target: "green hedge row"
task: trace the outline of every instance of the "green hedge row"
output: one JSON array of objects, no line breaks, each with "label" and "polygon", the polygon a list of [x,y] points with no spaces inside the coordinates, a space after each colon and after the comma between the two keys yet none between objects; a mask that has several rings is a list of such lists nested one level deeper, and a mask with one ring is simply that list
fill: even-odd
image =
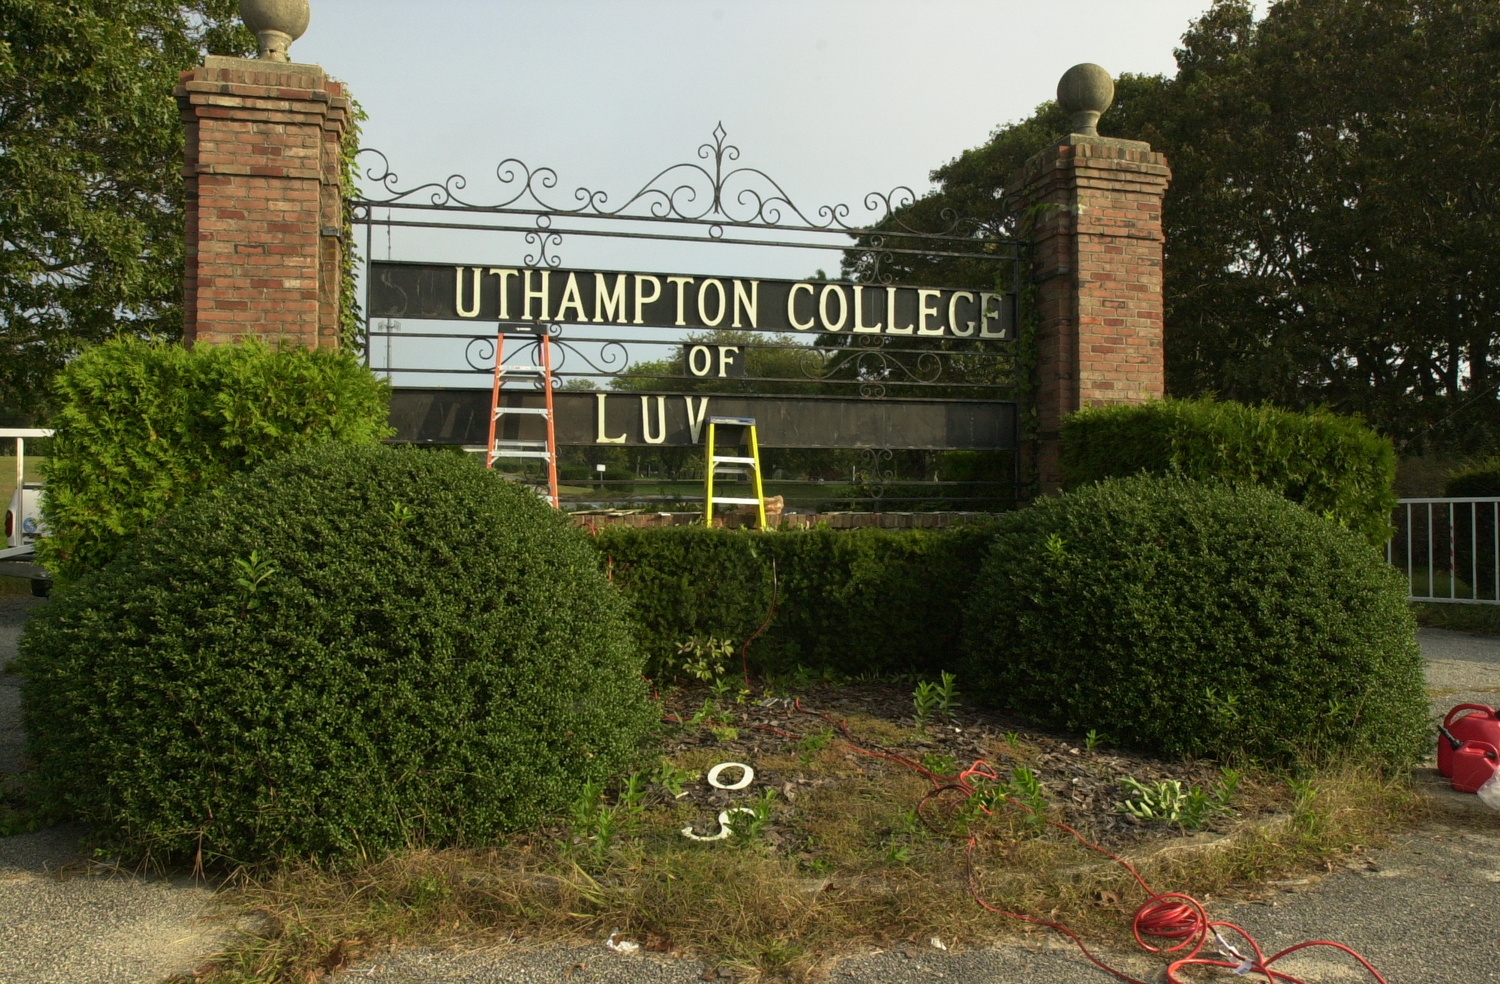
[{"label": "green hedge row", "polygon": [[89,349],[70,362],[54,381],[53,439],[43,511],[51,535],[38,542],[41,560],[62,582],[101,567],[138,533],[158,521],[176,504],[219,485],[232,474],[248,471],[273,457],[322,440],[362,444],[388,435],[388,388],[350,353],[271,348],[261,342],[185,347],[162,342],[122,339]]},{"label": "green hedge row", "polygon": [[1444,495],[1453,498],[1478,498],[1500,496],[1500,458],[1490,457],[1467,463],[1448,477],[1445,486]]},{"label": "green hedge row", "polygon": [[1391,442],[1356,419],[1322,411],[1302,412],[1208,400],[1165,400],[1142,404],[1086,408],[1065,418],[1062,426],[1061,463],[1065,486],[1072,490],[1110,477],[1177,474],[1195,480],[1257,484],[1360,533],[1378,547],[1390,539],[1390,516],[1394,506],[1395,453]]},{"label": "green hedge row", "polygon": [[915,673],[931,675],[957,664],[964,599],[974,582],[993,531],[987,524],[935,531],[866,529],[842,531],[819,528],[775,532],[679,527],[648,529],[605,527],[596,540],[612,565],[614,580],[630,604],[640,648],[654,676],[690,635],[725,637],[740,645],[764,622],[771,603],[773,560],[778,584],[776,612],[769,628],[750,648],[752,670],[782,672],[800,665],[856,676],[863,673]]}]

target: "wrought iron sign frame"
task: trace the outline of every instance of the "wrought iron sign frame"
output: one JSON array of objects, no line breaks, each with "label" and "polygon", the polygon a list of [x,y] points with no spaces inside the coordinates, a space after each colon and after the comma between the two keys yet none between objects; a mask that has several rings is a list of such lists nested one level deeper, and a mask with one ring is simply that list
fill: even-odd
[{"label": "wrought iron sign frame", "polygon": [[[839,252],[846,277],[837,283],[896,288],[897,280],[890,268],[902,261],[963,260],[1002,272],[1008,267],[1012,304],[1021,298],[1027,246],[985,221],[944,210],[938,231],[908,226],[904,210],[919,200],[909,186],[864,194],[862,213],[841,202],[804,210],[765,170],[738,164],[741,154],[720,122],[693,160],[664,167],[617,206],[604,191],[578,185],[569,203],[554,200],[561,182],[555,170],[506,157],[493,170],[502,194],[493,202],[472,200],[463,174],[404,188],[384,152],[361,149],[362,173],[374,190],[348,202],[353,224],[364,227],[366,286],[364,356],[368,365],[377,339],[412,338],[411,333],[377,329],[370,300],[376,229],[421,229],[522,235],[527,251],[518,267],[563,271],[560,251],[569,237],[824,250]],[[796,349],[797,376],[737,380],[739,393],[753,392],[752,384],[797,396],[798,401],[900,398],[904,401],[990,403],[1009,414],[1009,450],[1016,447],[1019,387],[1014,326],[1022,322],[1020,311],[1012,311],[1009,339],[908,339],[886,334],[844,334],[833,347],[768,334],[762,349]],[[630,344],[663,344],[630,339],[603,326],[584,326],[581,335],[551,321],[537,327],[552,336],[554,368],[561,375],[601,381],[631,380]],[[481,330],[425,332],[416,337],[463,345],[464,365],[432,368],[385,365],[386,373],[417,372],[430,376],[489,374],[493,365],[496,322],[488,321]],[[896,452],[888,446],[860,447],[864,462],[852,477],[871,492],[865,498],[878,505],[895,476]],[[697,392],[693,373],[665,374],[657,361],[643,381],[665,382],[669,393]],[[1020,496],[1019,471],[1012,454],[1011,497]],[[626,386],[623,396],[654,396],[661,391]],[[805,393],[810,384],[823,392]]]}]

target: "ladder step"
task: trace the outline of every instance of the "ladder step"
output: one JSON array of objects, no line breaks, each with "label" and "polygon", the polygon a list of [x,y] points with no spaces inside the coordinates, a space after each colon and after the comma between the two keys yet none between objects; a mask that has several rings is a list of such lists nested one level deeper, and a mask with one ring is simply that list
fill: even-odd
[{"label": "ladder step", "polygon": [[711,416],[708,423],[723,425],[754,426],[756,422],[755,418],[743,417],[719,416]]},{"label": "ladder step", "polygon": [[551,456],[550,452],[544,451],[512,450],[502,449],[498,449],[491,453],[492,460],[496,458],[528,458],[550,460]]},{"label": "ladder step", "polygon": [[754,457],[732,456],[714,456],[712,459],[713,464],[717,465],[722,463],[733,464],[756,465],[757,461]]},{"label": "ladder step", "polygon": [[506,364],[498,367],[501,373],[519,373],[540,375],[545,372],[544,367],[527,364]]},{"label": "ladder step", "polygon": [[721,497],[716,495],[713,499],[714,505],[723,504],[746,505],[760,505],[761,500],[754,498],[733,498]]},{"label": "ladder step", "polygon": [[497,417],[501,415],[508,414],[536,415],[545,417],[549,411],[545,408],[511,407],[497,407],[494,412]]}]

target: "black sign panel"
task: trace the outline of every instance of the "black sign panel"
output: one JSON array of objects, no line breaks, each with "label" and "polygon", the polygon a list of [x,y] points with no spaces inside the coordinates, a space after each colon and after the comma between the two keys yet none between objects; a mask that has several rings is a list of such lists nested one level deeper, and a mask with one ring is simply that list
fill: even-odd
[{"label": "black sign panel", "polygon": [[1016,295],[990,291],[632,272],[609,272],[479,265],[446,265],[372,261],[370,265],[369,316],[383,319],[480,321],[488,323],[610,325],[698,330],[731,329],[797,333],[841,333],[919,338],[1014,339]]},{"label": "black sign panel", "polygon": [[[709,416],[755,417],[758,440],[763,447],[1012,450],[1016,447],[1016,406],[1011,402],[902,399],[861,400],[818,397],[583,391],[561,391],[554,394],[556,440],[559,445],[689,446],[701,444]],[[482,446],[487,443],[491,393],[484,389],[395,389],[392,395],[390,424],[396,429],[395,441]],[[543,440],[545,423],[536,415],[502,415],[498,437],[513,440]],[[504,392],[500,403],[508,407],[542,407],[545,399],[541,392]]]}]

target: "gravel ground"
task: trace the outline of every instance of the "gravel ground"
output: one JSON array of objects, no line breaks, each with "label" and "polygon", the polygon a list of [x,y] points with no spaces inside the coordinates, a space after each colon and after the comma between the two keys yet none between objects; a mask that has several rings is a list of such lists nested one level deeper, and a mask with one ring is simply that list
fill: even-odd
[{"label": "gravel ground", "polygon": [[1416,633],[1426,661],[1426,676],[1429,693],[1433,698],[1433,713],[1439,716],[1458,703],[1477,703],[1491,706],[1500,705],[1500,639],[1445,630],[1425,628]]},{"label": "gravel ground", "polygon": [[[1500,981],[1500,937],[1495,914],[1500,908],[1500,815],[1475,808],[1477,799],[1453,794],[1439,802],[1440,816],[1427,827],[1322,878],[1273,888],[1261,902],[1213,912],[1256,933],[1269,951],[1307,939],[1336,938],[1366,953],[1394,984],[1487,984]],[[120,984],[159,981],[174,973],[190,973],[221,947],[229,929],[210,917],[210,892],[188,881],[142,877],[88,864],[79,853],[80,829],[63,827],[0,841],[0,980],[6,984]],[[542,982],[660,984],[716,979],[713,969],[695,961],[650,954],[623,956],[606,951],[603,941],[588,946],[512,947],[465,953],[409,951],[355,965],[344,977],[400,984],[537,984]],[[1113,979],[1084,962],[1072,946],[1040,933],[990,949],[944,951],[927,944],[845,958],[829,969],[829,980],[893,984],[949,980],[955,984],[1076,984]],[[1500,640],[1426,628],[1419,633],[1437,712],[1461,701],[1496,704],[1500,690]],[[16,677],[0,675],[0,771],[14,771],[20,764],[19,692]],[[1277,965],[1310,981],[1356,981],[1368,979],[1327,950]],[[0,597],[0,666],[12,656],[21,625],[37,599]],[[1159,980],[1160,963],[1131,952],[1100,954],[1144,980]]]},{"label": "gravel ground", "polygon": [[82,860],[77,850],[82,828],[63,826],[32,834],[0,839],[0,972],[0,980],[9,984],[117,984],[158,981],[170,974],[191,971],[228,942],[229,934],[222,923],[204,918],[214,893],[185,879],[160,879],[134,876]]},{"label": "gravel ground", "polygon": [[[1267,954],[1307,940],[1333,939],[1358,949],[1393,984],[1500,984],[1500,936],[1494,914],[1500,902],[1500,816],[1454,815],[1379,851],[1363,855],[1331,874],[1273,887],[1259,902],[1210,909],[1214,918],[1239,924],[1257,938]],[[622,956],[607,951],[602,941],[589,947],[505,947],[470,953],[408,951],[355,966],[348,979],[394,984],[675,984],[718,979],[713,969],[698,962],[649,954]],[[1071,944],[1042,932],[1031,939],[984,949],[945,952],[926,943],[843,959],[828,969],[829,982],[859,981],[863,984],[1085,984],[1115,980],[1088,963]],[[1328,947],[1292,954],[1274,967],[1314,984],[1372,980],[1353,961]],[[1164,961],[1139,953],[1101,948],[1095,952],[1114,966],[1147,981],[1160,981]]]},{"label": "gravel ground", "polygon": [[[1260,902],[1210,909],[1214,918],[1236,923],[1254,935],[1268,954],[1306,940],[1333,939],[1358,949],[1393,984],[1500,984],[1500,935],[1493,915],[1500,902],[1500,816],[1454,815],[1381,850],[1362,855],[1331,875],[1273,887]],[[356,965],[347,978],[391,984],[673,984],[720,979],[712,968],[698,962],[643,953],[626,956],[610,953],[601,942],[587,947],[504,947],[469,953],[410,951]],[[1115,980],[1091,965],[1068,943],[1039,932],[1034,938],[983,949],[944,952],[926,943],[843,959],[828,969],[829,982],[859,981],[863,984],[1085,984]],[[1372,980],[1353,961],[1328,947],[1292,954],[1274,967],[1314,984]],[[1160,981],[1164,961],[1141,954],[1101,948],[1095,952],[1114,966],[1147,981]]]}]

